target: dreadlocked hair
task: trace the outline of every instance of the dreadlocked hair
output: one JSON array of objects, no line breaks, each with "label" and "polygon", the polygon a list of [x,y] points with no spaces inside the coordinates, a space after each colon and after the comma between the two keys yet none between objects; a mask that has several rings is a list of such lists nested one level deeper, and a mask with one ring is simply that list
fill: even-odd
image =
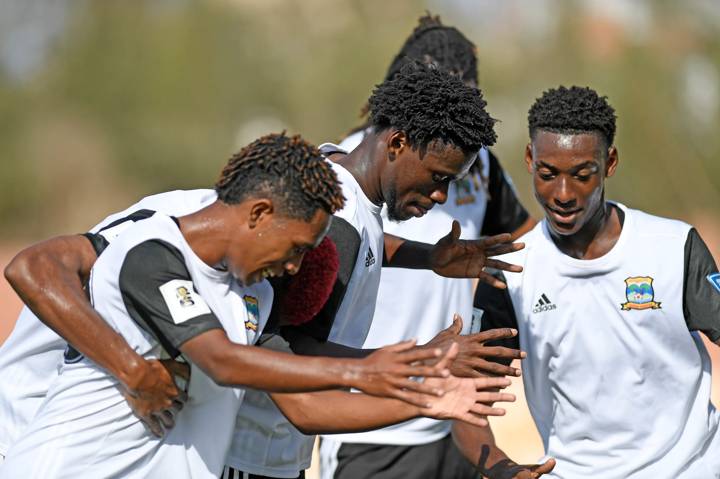
[{"label": "dreadlocked hair", "polygon": [[569,88],[560,85],[560,87],[546,91],[537,99],[528,112],[529,133],[531,137],[540,129],[556,133],[567,133],[571,134],[595,132],[600,134],[609,146],[613,144],[616,127],[616,117],[615,110],[608,104],[606,96],[599,96],[597,92],[588,87],[573,86]]},{"label": "dreadlocked hair", "polygon": [[289,216],[309,221],[319,208],[331,214],[343,207],[345,202],[337,176],[318,149],[304,140],[298,135],[286,136],[284,132],[279,134],[269,134],[254,141],[232,156],[222,171],[215,187],[219,200],[229,204],[237,204],[250,197],[266,196],[277,202],[276,206]]},{"label": "dreadlocked hair", "polygon": [[412,60],[435,65],[440,68],[459,76],[466,83],[477,83],[477,58],[475,45],[454,27],[443,25],[439,16],[426,11],[425,15],[419,18],[417,26],[406,40],[401,49],[392,62],[384,79],[390,79],[399,72],[406,63]]},{"label": "dreadlocked hair", "polygon": [[[433,65],[460,77],[464,83],[478,84],[478,72],[476,48],[461,32],[454,27],[443,25],[439,16],[426,11],[425,15],[418,19],[418,24],[415,28],[391,63],[386,73],[385,80],[389,80],[401,71],[403,66],[412,62],[420,62]],[[369,105],[365,104],[360,113],[360,118],[367,118],[369,111]],[[354,128],[352,132],[358,131],[368,126],[367,121],[364,125]]]},{"label": "dreadlocked hair", "polygon": [[458,78],[440,69],[414,61],[403,66],[397,75],[377,86],[368,101],[370,108],[370,122],[377,132],[390,127],[404,131],[411,146],[424,149],[437,139],[459,148],[466,153],[476,152],[482,147],[493,145],[496,139],[494,128],[495,120],[485,111],[486,103],[479,89],[467,86]]}]

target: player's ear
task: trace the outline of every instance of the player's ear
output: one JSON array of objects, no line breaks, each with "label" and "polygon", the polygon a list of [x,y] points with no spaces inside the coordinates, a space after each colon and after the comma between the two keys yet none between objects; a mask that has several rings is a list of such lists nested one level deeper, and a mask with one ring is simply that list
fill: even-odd
[{"label": "player's ear", "polygon": [[408,145],[408,141],[407,136],[404,131],[396,130],[391,133],[388,137],[386,142],[387,154],[389,161],[394,161],[402,152]]},{"label": "player's ear", "polygon": [[526,166],[528,173],[532,174],[533,172],[533,168],[532,164],[533,160],[532,149],[532,143],[530,142],[526,145],[525,150],[525,154],[524,158]]},{"label": "player's ear", "polygon": [[608,156],[606,161],[605,170],[605,176],[608,177],[613,176],[615,172],[619,162],[619,155],[616,146],[611,146],[608,150]]},{"label": "player's ear", "polygon": [[260,198],[258,199],[252,199],[251,202],[248,221],[249,228],[255,228],[264,222],[272,218],[274,211],[274,205],[271,199]]}]

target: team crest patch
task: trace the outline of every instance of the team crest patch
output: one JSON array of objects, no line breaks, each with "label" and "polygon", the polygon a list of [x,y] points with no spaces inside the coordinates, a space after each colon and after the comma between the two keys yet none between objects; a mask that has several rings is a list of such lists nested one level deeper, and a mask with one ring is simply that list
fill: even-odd
[{"label": "team crest patch", "polygon": [[720,273],[715,273],[713,274],[707,275],[707,279],[719,293],[720,291]]},{"label": "team crest patch", "polygon": [[626,286],[626,298],[628,302],[621,304],[621,310],[633,310],[656,309],[661,309],[661,302],[655,302],[654,297],[653,278],[648,276],[642,276],[638,277],[630,277],[625,280]]},{"label": "team crest patch", "polygon": [[247,311],[248,318],[245,323],[245,326],[247,330],[257,331],[258,327],[259,319],[259,304],[257,298],[249,295],[245,295],[243,299],[244,299]]},{"label": "team crest patch", "polygon": [[475,191],[479,190],[479,184],[477,179],[474,175],[470,175],[472,178],[464,178],[454,181],[456,192],[456,198],[455,202],[457,206],[475,203],[476,199],[474,192]]}]

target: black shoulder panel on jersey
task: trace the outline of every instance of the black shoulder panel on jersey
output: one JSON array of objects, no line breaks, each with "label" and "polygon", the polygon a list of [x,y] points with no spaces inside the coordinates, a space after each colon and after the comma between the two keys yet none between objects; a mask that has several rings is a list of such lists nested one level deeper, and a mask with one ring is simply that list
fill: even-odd
[{"label": "black shoulder panel on jersey", "polygon": [[[507,289],[499,289],[491,286],[483,282],[479,282],[476,291],[474,301],[474,306],[482,311],[480,330],[485,331],[498,328],[518,328],[517,320],[511,298]],[[486,342],[486,346],[502,346],[514,349],[520,349],[519,340],[519,336],[511,338]],[[507,365],[510,365],[511,360],[502,358],[487,358],[490,360]],[[492,271],[492,275],[505,282],[504,274],[500,271]]]},{"label": "black shoulder panel on jersey", "polygon": [[702,331],[714,342],[720,339],[720,287],[715,286],[712,275],[718,274],[718,268],[709,250],[697,231],[693,227],[688,234],[685,245],[684,252],[685,257],[683,295],[683,308],[685,319],[689,329]]},{"label": "black shoulder panel on jersey", "polygon": [[494,235],[504,233],[512,233],[527,221],[529,215],[517,196],[515,189],[509,182],[504,171],[495,155],[488,150],[489,158],[488,191],[489,197],[481,233],[483,235]]},{"label": "black shoulder panel on jersey", "polygon": [[[175,320],[161,291],[160,287],[174,280],[192,281],[181,252],[174,246],[161,240],[151,240],[139,244],[130,250],[127,254],[120,272],[119,285],[125,306],[132,319],[143,329],[157,339],[168,354],[174,358],[180,354],[179,347],[186,341],[208,330],[222,328],[221,324],[212,312],[197,315],[186,320]],[[194,288],[189,293],[196,297],[200,296]],[[181,307],[189,302],[180,297]]]},{"label": "black shoulder panel on jersey", "polygon": [[82,236],[86,237],[90,242],[97,256],[101,254],[109,244],[107,239],[101,235],[93,233],[83,233]]},{"label": "black shoulder panel on jersey", "polygon": [[334,215],[328,235],[335,244],[338,252],[339,260],[339,267],[336,281],[330,296],[322,309],[314,319],[308,323],[297,327],[309,335],[321,341],[327,340],[337,312],[343,300],[355,266],[361,241],[358,231],[348,221]]},{"label": "black shoulder panel on jersey", "polygon": [[128,221],[132,221],[133,222],[148,218],[152,216],[156,213],[154,210],[145,209],[141,209],[133,212],[126,216],[113,221],[109,224],[105,225],[98,230],[98,233],[111,228]]},{"label": "black shoulder panel on jersey", "polygon": [[99,233],[129,221],[133,222],[148,218],[154,215],[155,211],[147,209],[141,209],[123,217],[113,221],[110,223],[101,227],[96,233],[87,232],[82,234],[84,236],[90,241],[95,251],[98,257],[110,243],[107,238]]}]

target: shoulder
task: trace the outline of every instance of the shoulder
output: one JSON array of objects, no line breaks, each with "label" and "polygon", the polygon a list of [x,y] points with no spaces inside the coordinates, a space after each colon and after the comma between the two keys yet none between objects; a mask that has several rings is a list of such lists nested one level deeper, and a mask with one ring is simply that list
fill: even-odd
[{"label": "shoulder", "polygon": [[647,237],[665,237],[670,238],[674,237],[684,241],[687,237],[693,226],[680,220],[662,217],[654,215],[638,210],[625,207],[624,205],[618,204],[626,213],[626,215],[631,215],[635,231],[638,236]]}]

